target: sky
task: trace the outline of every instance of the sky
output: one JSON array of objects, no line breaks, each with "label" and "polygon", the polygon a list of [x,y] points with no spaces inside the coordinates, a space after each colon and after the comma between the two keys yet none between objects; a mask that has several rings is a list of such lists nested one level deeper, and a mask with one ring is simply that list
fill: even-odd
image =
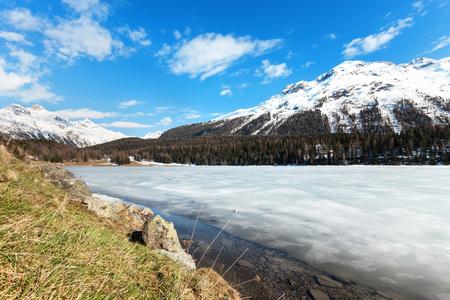
[{"label": "sky", "polygon": [[393,1],[389,0],[296,0],[258,0],[194,0],[110,0],[0,0],[0,108],[15,103],[28,107],[36,103],[73,121],[87,118],[109,129],[140,137],[150,132],[163,131],[186,124],[208,121],[237,109],[253,107],[279,93],[288,85],[303,80],[311,81],[346,60],[389,61],[399,64],[424,56],[434,59],[450,57],[450,0]]}]

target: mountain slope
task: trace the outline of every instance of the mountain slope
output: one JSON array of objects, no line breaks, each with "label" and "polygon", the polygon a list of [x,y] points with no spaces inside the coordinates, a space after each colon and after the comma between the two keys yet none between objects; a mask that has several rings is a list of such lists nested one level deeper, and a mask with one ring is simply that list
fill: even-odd
[{"label": "mountain slope", "polygon": [[202,135],[268,135],[301,133],[305,134],[360,131],[365,132],[398,132],[405,128],[432,124],[450,124],[450,57],[436,61],[428,58],[418,58],[407,64],[396,65],[390,62],[378,62],[346,61],[312,81],[302,81],[289,85],[279,94],[253,108],[241,109],[205,123],[191,124],[175,128],[165,132],[161,137],[192,137]]},{"label": "mountain slope", "polygon": [[74,146],[80,147],[84,147],[102,143],[126,137],[124,134],[106,129],[94,123],[87,119],[73,122],[54,113],[49,111],[38,105],[33,105],[29,109],[17,104],[11,104],[0,110],[0,134],[8,138],[27,139],[47,139]]}]

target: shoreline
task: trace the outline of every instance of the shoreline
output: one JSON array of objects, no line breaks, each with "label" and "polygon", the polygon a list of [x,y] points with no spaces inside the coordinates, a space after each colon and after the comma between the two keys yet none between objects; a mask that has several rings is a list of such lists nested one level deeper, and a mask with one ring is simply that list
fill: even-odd
[{"label": "shoreline", "polygon": [[[218,273],[223,276],[226,281],[240,292],[243,298],[250,297],[254,299],[329,299],[325,297],[333,299],[407,299],[376,291],[359,283],[345,279],[315,267],[289,255],[283,250],[268,247],[223,231],[217,236],[221,229],[198,220],[189,254],[193,254],[196,264],[201,260],[205,250],[209,247],[208,251],[198,267],[212,268]],[[174,224],[180,241],[190,240],[195,223],[195,216],[187,217],[163,212],[157,209],[151,208],[155,214]],[[110,202],[120,201],[126,204],[134,204],[138,207],[146,207],[125,199],[121,199],[102,194],[93,193],[95,197],[100,197],[104,200]],[[257,275],[261,278],[261,282],[250,281]],[[217,237],[215,241],[210,247],[210,243]],[[241,254],[242,258],[235,262]]]}]

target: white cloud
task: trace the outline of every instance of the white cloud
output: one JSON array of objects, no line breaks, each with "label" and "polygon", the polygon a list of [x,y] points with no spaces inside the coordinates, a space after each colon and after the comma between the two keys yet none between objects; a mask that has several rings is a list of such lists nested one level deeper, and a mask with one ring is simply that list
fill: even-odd
[{"label": "white cloud", "polygon": [[256,75],[259,76],[264,76],[264,79],[262,83],[265,84],[269,83],[275,79],[280,77],[284,78],[292,74],[292,70],[287,68],[289,67],[284,63],[276,65],[274,65],[270,64],[269,60],[263,60],[262,63],[261,69],[257,71]]},{"label": "white cloud", "polygon": [[147,128],[156,127],[152,125],[151,125],[135,123],[135,122],[118,121],[107,124],[103,123],[98,125],[106,127],[123,128]]},{"label": "white cloud", "polygon": [[309,61],[305,63],[302,67],[304,68],[308,68],[312,65],[316,63],[315,62],[311,62]]},{"label": "white cloud", "polygon": [[[5,60],[0,58],[0,96],[4,96],[14,98],[16,98],[25,103],[42,101],[55,102],[63,100],[63,98],[49,91],[49,87],[45,85],[37,84],[38,76],[30,72],[21,72],[11,71]],[[17,52],[19,60],[23,60],[19,65],[19,71],[27,71],[26,64],[30,64],[31,62],[26,60],[33,60],[32,55],[28,56],[28,54],[24,52]]]},{"label": "white cloud", "polygon": [[192,79],[198,76],[203,80],[217,74],[225,70],[244,56],[249,55],[258,56],[272,49],[281,43],[279,39],[260,41],[261,40],[252,39],[248,36],[242,37],[235,37],[231,35],[224,35],[213,33],[207,33],[196,37],[191,40],[184,40],[175,47],[176,51],[171,58],[167,61],[172,72],[178,75],[183,74],[189,74]]},{"label": "white cloud", "polygon": [[124,47],[122,42],[114,40],[108,30],[104,28],[96,21],[82,15],[81,19],[69,21],[64,21],[55,28],[45,30],[45,35],[51,39],[45,42],[47,49],[51,52],[56,52],[61,59],[71,60],[78,57],[91,57],[101,61],[108,58],[112,58],[114,50],[120,55],[125,55],[122,51]]},{"label": "white cloud", "polygon": [[4,11],[2,14],[6,22],[8,23],[17,29],[35,31],[41,31],[46,25],[46,21],[37,17],[31,15],[30,10],[25,8],[18,8],[8,11]]},{"label": "white cloud", "polygon": [[232,93],[231,89],[227,88],[229,89],[225,89],[220,92],[220,96],[227,96],[231,97],[233,93]]},{"label": "white cloud", "polygon": [[173,106],[167,106],[165,107],[155,107],[154,109],[158,112],[166,111],[172,109],[176,108]]},{"label": "white cloud", "polygon": [[0,31],[0,38],[2,38],[10,42],[16,42],[32,46],[33,44],[27,41],[22,34],[17,33],[13,32]]},{"label": "white cloud", "polygon": [[63,98],[49,91],[49,87],[35,83],[33,84],[32,84],[30,88],[24,89],[17,91],[15,96],[19,98],[22,102],[26,103],[44,101],[55,103],[63,100]]},{"label": "white cloud", "polygon": [[175,30],[173,34],[173,35],[175,38],[177,40],[181,39],[182,35],[181,34],[178,30]]},{"label": "white cloud", "polygon": [[101,17],[106,17],[108,14],[108,5],[98,0],[62,0],[63,3],[65,3],[76,12],[79,13],[88,13],[95,14]]},{"label": "white cloud", "polygon": [[186,119],[194,119],[201,118],[201,115],[197,113],[189,113],[184,115]]},{"label": "white cloud", "polygon": [[170,117],[166,117],[164,118],[158,123],[156,124],[162,126],[167,126],[171,124],[172,123],[172,119]]},{"label": "white cloud", "polygon": [[145,29],[141,27],[132,30],[128,25],[125,26],[117,29],[118,32],[122,34],[126,34],[132,41],[138,43],[143,46],[149,46],[151,45],[151,41],[147,38],[147,33]]},{"label": "white cloud", "polygon": [[[9,72],[5,70],[6,66],[6,62],[2,59],[0,57],[0,94],[4,95],[8,95],[11,91],[15,91],[23,87],[24,85],[32,82],[32,79],[30,75],[23,75],[12,72]],[[7,92],[7,94],[4,93]]]},{"label": "white cloud", "polygon": [[76,110],[71,109],[56,111],[56,113],[66,118],[73,119],[87,118],[92,119],[102,119],[108,117],[118,117],[119,115],[115,112],[103,112],[92,110],[88,108],[85,108]]},{"label": "white cloud", "polygon": [[160,57],[164,57],[168,55],[172,50],[172,48],[168,45],[164,43],[162,48],[154,54],[156,55],[154,56]]},{"label": "white cloud", "polygon": [[438,50],[447,46],[450,44],[450,36],[444,36],[442,37],[436,41],[431,44],[434,45],[433,49],[425,53],[427,53],[427,54]]},{"label": "white cloud", "polygon": [[236,88],[242,89],[246,88],[250,85],[247,83],[243,83],[241,84],[235,87],[238,87]]},{"label": "white cloud", "polygon": [[415,2],[412,4],[413,8],[417,9],[419,11],[417,12],[421,12],[424,8],[425,6],[423,2],[423,1],[419,1]]},{"label": "white cloud", "polygon": [[19,50],[18,51],[15,47],[11,48],[10,56],[13,57],[17,58],[19,61],[19,67],[22,73],[24,73],[28,72],[30,68],[34,67],[34,68],[38,67],[38,59],[36,56],[21,49]]},{"label": "white cloud", "polygon": [[330,33],[332,34],[327,34],[322,37],[322,39],[329,39],[334,40],[332,39],[337,39],[337,37],[335,33]]},{"label": "white cloud", "polygon": [[184,31],[184,33],[186,36],[190,36],[192,32],[191,28],[190,27],[186,27]]},{"label": "white cloud", "polygon": [[345,49],[342,53],[348,59],[362,54],[366,54],[374,52],[381,49],[384,49],[390,41],[401,33],[403,29],[413,26],[413,18],[407,18],[405,19],[400,19],[392,26],[390,28],[379,33],[370,35],[364,38],[358,38],[353,40],[349,43],[344,45]]},{"label": "white cloud", "polygon": [[130,106],[134,106],[138,104],[138,101],[134,100],[129,100],[131,101],[121,102],[119,108],[124,109],[125,109]]}]

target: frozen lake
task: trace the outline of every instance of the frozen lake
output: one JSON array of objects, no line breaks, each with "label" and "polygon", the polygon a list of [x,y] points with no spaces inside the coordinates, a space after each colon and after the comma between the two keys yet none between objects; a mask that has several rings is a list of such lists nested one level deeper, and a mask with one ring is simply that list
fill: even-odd
[{"label": "frozen lake", "polygon": [[283,249],[293,256],[339,276],[362,283],[381,291],[417,299],[450,299],[450,167],[431,167],[403,166],[395,167],[356,166],[352,167],[71,167],[67,169],[83,179],[95,193],[130,201],[169,213],[195,218],[202,204],[201,221],[220,227],[232,218],[226,230],[235,235],[275,248]]}]

